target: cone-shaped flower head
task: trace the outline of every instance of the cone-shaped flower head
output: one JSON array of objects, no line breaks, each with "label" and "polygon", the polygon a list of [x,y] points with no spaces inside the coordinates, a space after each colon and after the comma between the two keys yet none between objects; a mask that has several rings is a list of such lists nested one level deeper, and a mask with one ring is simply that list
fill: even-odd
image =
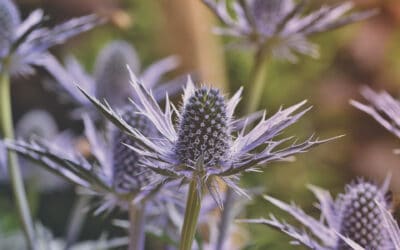
[{"label": "cone-shaped flower head", "polygon": [[239,38],[241,43],[245,45],[250,45],[259,50],[265,49],[267,46],[271,51],[273,56],[295,62],[297,58],[296,54],[303,54],[317,57],[318,53],[317,47],[308,40],[308,36],[337,28],[353,22],[368,18],[377,11],[369,11],[347,14],[354,6],[349,2],[336,5],[337,6],[323,6],[319,9],[305,13],[306,6],[305,1],[283,0],[238,0],[232,1],[232,9],[228,5],[228,0],[203,0],[204,3],[208,5],[226,27],[215,29],[218,34]]},{"label": "cone-shaped flower head", "polygon": [[[245,171],[250,171],[269,162],[282,160],[294,154],[303,152],[325,141],[315,140],[312,137],[301,143],[291,145],[285,148],[279,147],[290,138],[273,141],[274,137],[284,129],[297,121],[308,109],[295,113],[305,102],[283,109],[268,119],[259,113],[251,114],[243,119],[233,119],[234,111],[240,99],[242,88],[231,99],[227,99],[215,89],[206,87],[196,88],[189,77],[183,98],[182,110],[178,111],[167,96],[164,112],[161,108],[150,91],[132,74],[131,81],[135,98],[133,102],[139,113],[147,117],[159,132],[161,136],[155,140],[144,135],[133,127],[114,111],[86,93],[85,94],[101,111],[113,123],[135,138],[137,145],[128,145],[134,152],[146,156],[141,160],[142,164],[165,176],[166,179],[196,180],[199,185],[207,186],[215,199],[219,203],[216,177],[220,178],[239,193],[243,192],[235,183],[239,175]],[[254,129],[247,131],[245,126],[259,119]],[[179,123],[174,125],[173,119],[177,115]]]},{"label": "cone-shaped flower head", "polygon": [[[393,244],[389,237],[389,233],[384,223],[384,218],[378,203],[385,209],[388,209],[390,204],[385,197],[388,190],[389,178],[387,178],[384,184],[380,187],[372,183],[360,180],[346,187],[346,192],[342,194],[334,201],[328,191],[310,185],[311,190],[319,200],[317,206],[321,211],[321,219],[319,220],[308,215],[294,204],[290,205],[268,196],[264,197],[276,206],[287,212],[302,224],[308,230],[302,230],[284,222],[279,221],[273,215],[268,219],[259,219],[243,220],[244,222],[265,224],[280,230],[293,238],[295,242],[303,244],[311,249],[322,250],[372,249],[379,249],[386,250],[393,249]],[[361,248],[353,248],[356,246]]]},{"label": "cone-shaped flower head", "polygon": [[127,72],[126,67],[128,64],[135,72],[139,72],[140,63],[136,52],[130,44],[124,41],[114,41],[106,46],[101,52],[97,59],[95,67],[94,78],[96,85],[95,92],[97,98],[101,100],[106,100],[112,107],[121,107],[127,103],[128,101],[130,87],[129,82],[129,72]]},{"label": "cone-shaped flower head", "polygon": [[[128,148],[125,144],[132,145],[136,145],[134,139],[117,128],[113,133],[112,164],[112,184],[117,192],[122,193],[138,192],[143,187],[148,186],[155,176],[155,173],[149,169],[144,167],[139,164],[140,156]],[[122,117],[132,126],[136,128],[144,134],[150,137],[154,136],[156,132],[153,126],[145,116],[136,113],[133,109],[122,112]]]},{"label": "cone-shaped flower head", "polygon": [[[341,203],[340,207],[341,211],[341,220],[339,232],[343,236],[347,237],[367,249],[381,249],[385,246],[386,236],[386,232],[383,222],[382,224],[383,218],[377,203],[385,204],[385,194],[374,184],[367,182],[362,182],[350,186],[345,194],[340,197]],[[338,249],[352,249],[342,240],[340,240]]]},{"label": "cone-shaped flower head", "polygon": [[370,104],[363,104],[356,101],[351,101],[352,105],[370,115],[385,128],[399,138],[400,138],[400,102],[392,97],[386,92],[376,92],[371,89],[367,87],[363,87],[361,92],[364,97]]},{"label": "cone-shaped flower head", "polygon": [[28,74],[33,72],[33,66],[41,66],[47,69],[52,67],[52,61],[54,58],[49,54],[47,50],[54,45],[63,43],[69,38],[92,28],[100,22],[98,18],[92,15],[70,20],[51,29],[41,27],[44,19],[44,15],[42,10],[35,10],[28,16],[26,20],[21,21],[19,11],[15,5],[11,0],[0,0],[0,71],[5,69],[8,73],[15,74]]},{"label": "cone-shaped flower head", "polygon": [[227,115],[227,109],[224,97],[220,93],[218,89],[208,88],[204,87],[196,90],[183,107],[182,116],[179,124],[178,137],[175,149],[175,153],[179,158],[180,162],[187,165],[195,165],[201,157],[206,166],[214,167],[218,167],[229,155],[231,140],[229,133],[229,121]]}]

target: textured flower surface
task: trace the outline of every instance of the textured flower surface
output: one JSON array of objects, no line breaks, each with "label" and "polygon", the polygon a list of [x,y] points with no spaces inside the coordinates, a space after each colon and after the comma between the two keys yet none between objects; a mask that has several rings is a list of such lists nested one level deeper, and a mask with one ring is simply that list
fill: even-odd
[{"label": "textured flower surface", "polygon": [[59,84],[50,83],[46,85],[67,100],[66,101],[74,103],[79,107],[83,107],[90,110],[93,106],[89,102],[76,87],[74,83],[78,83],[91,95],[95,96],[100,100],[105,101],[113,107],[123,107],[129,102],[127,98],[132,98],[131,92],[129,73],[126,69],[127,65],[146,82],[146,87],[153,90],[156,97],[160,99],[165,97],[165,92],[176,93],[181,90],[184,83],[180,77],[169,81],[164,81],[165,74],[175,69],[178,65],[178,59],[172,56],[159,60],[142,70],[137,53],[133,46],[126,41],[116,40],[105,46],[101,51],[96,61],[94,71],[92,75],[87,72],[75,58],[71,56],[67,58],[64,67],[53,58],[49,68],[48,68]]},{"label": "textured flower surface", "polygon": [[[288,108],[280,110],[268,119],[263,115],[253,129],[247,131],[249,123],[254,122],[259,115],[255,114],[250,115],[244,119],[234,119],[233,116],[235,108],[240,100],[242,89],[237,92],[229,101],[216,89],[206,87],[196,88],[190,78],[185,89],[182,108],[179,112],[166,96],[165,111],[160,108],[151,92],[146,89],[132,73],[131,81],[134,93],[137,98],[132,101],[139,113],[147,117],[159,132],[160,137],[155,139],[148,137],[129,125],[119,114],[86,93],[87,97],[116,125],[132,136],[137,141],[137,145],[128,145],[135,153],[145,156],[140,163],[169,179],[191,180],[196,179],[201,187],[206,187],[221,206],[217,181],[218,177],[239,193],[244,193],[235,183],[240,174],[246,171],[255,171],[269,162],[283,160],[292,155],[303,152],[326,141],[310,138],[300,143],[295,142],[289,146],[285,145],[291,138],[272,140],[284,129],[297,121],[309,108],[296,113],[305,103],[305,101]],[[173,120],[176,114],[179,124],[174,124]]]},{"label": "textured flower surface", "polygon": [[369,103],[368,105],[355,101],[351,101],[351,104],[357,108],[370,115],[386,129],[391,132],[399,138],[400,138],[400,102],[392,97],[386,92],[382,92],[378,93],[367,87],[364,87],[361,92],[362,94]]},{"label": "textured flower surface", "polygon": [[271,203],[290,214],[304,226],[307,230],[301,230],[285,222],[281,222],[271,215],[269,219],[260,219],[240,220],[243,222],[264,224],[280,230],[294,239],[296,243],[300,243],[312,249],[322,250],[369,249],[393,249],[393,245],[388,236],[388,231],[383,222],[383,216],[380,208],[377,203],[378,201],[386,210],[389,206],[389,202],[385,198],[389,183],[389,177],[381,187],[374,184],[360,180],[353,184],[347,186],[344,194],[339,195],[337,199],[333,200],[329,192],[310,185],[310,189],[315,195],[320,202],[316,205],[321,211],[321,219],[318,220],[308,215],[294,204],[290,205],[268,196],[264,197]]},{"label": "textured flower surface", "polygon": [[[173,191],[172,184],[166,188],[161,188],[162,184],[158,184],[158,175],[148,168],[143,168],[139,163],[141,156],[133,152],[123,145],[124,143],[137,144],[125,134],[113,127],[106,134],[96,130],[94,125],[90,118],[84,115],[85,133],[90,145],[92,155],[94,160],[90,162],[80,154],[76,153],[73,146],[63,145],[55,145],[52,143],[39,140],[35,140],[28,143],[23,141],[11,142],[7,142],[7,147],[26,157],[43,164],[49,170],[84,188],[84,192],[90,195],[98,196],[103,199],[95,213],[100,213],[118,206],[123,209],[127,208],[130,201],[134,200],[139,201],[150,198],[155,206],[164,202],[172,202],[180,197],[177,190]],[[148,136],[157,136],[153,132],[152,126],[143,115],[136,114],[135,110],[129,109],[123,110],[123,117],[134,127],[138,129]],[[157,194],[157,198],[152,198]]]},{"label": "textured flower surface", "polygon": [[12,74],[29,74],[33,72],[33,66],[41,66],[45,68],[49,67],[50,58],[55,59],[46,51],[52,46],[63,43],[69,38],[92,28],[102,21],[94,15],[86,16],[69,20],[52,28],[46,28],[42,27],[45,17],[43,11],[39,9],[34,11],[23,21],[21,21],[19,10],[11,0],[0,0],[0,70],[3,70],[4,68]]},{"label": "textured flower surface", "polygon": [[308,40],[308,36],[327,31],[367,18],[373,15],[377,11],[369,11],[347,14],[353,8],[353,4],[349,2],[340,4],[333,6],[323,6],[319,9],[309,12],[306,1],[282,0],[239,0],[233,1],[232,6],[228,6],[228,0],[202,0],[218,17],[226,27],[215,29],[218,34],[230,36],[238,38],[246,45],[251,45],[259,48],[267,46],[271,48],[272,53],[275,57],[295,62],[297,53],[317,57],[318,53],[317,47]]}]

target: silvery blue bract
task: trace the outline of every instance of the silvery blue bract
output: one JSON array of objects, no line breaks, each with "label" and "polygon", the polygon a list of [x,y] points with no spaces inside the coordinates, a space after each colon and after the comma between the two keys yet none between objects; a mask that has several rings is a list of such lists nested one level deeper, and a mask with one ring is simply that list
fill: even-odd
[{"label": "silvery blue bract", "polygon": [[353,184],[347,186],[344,194],[339,195],[337,199],[333,200],[329,192],[311,185],[310,190],[314,193],[319,202],[317,206],[321,211],[321,219],[318,220],[308,215],[298,207],[292,204],[287,204],[274,198],[267,196],[264,197],[273,204],[291,215],[304,226],[306,230],[297,228],[285,222],[281,222],[271,215],[270,219],[258,219],[242,220],[242,222],[265,224],[280,230],[294,239],[295,242],[302,244],[311,249],[322,250],[373,249],[389,250],[394,248],[389,236],[388,231],[383,222],[383,218],[378,203],[387,210],[389,206],[389,202],[384,198],[388,189],[389,179],[388,177],[381,188],[374,184],[360,180]]},{"label": "silvery blue bract", "polygon": [[331,6],[323,6],[319,9],[305,13],[305,9],[307,8],[306,1],[282,0],[234,0],[230,10],[227,0],[203,0],[219,18],[225,27],[217,28],[216,32],[222,35],[231,36],[239,39],[242,45],[249,45],[255,47],[259,50],[270,49],[274,57],[296,62],[297,58],[296,54],[303,54],[315,57],[318,56],[318,50],[316,46],[307,39],[311,35],[327,31],[367,18],[377,12],[375,11],[358,12],[351,14],[346,13],[352,9],[353,4],[348,2]]},{"label": "silvery blue bract", "polygon": [[382,92],[378,93],[367,87],[362,88],[362,94],[369,103],[370,104],[363,104],[359,102],[355,101],[351,101],[352,105],[370,115],[385,128],[399,138],[400,138],[400,102],[392,97],[386,92]]},{"label": "silvery blue bract", "polygon": [[96,16],[91,15],[73,19],[52,28],[45,28],[41,27],[44,17],[43,11],[39,9],[34,11],[23,21],[21,21],[19,12],[14,3],[10,0],[0,0],[0,70],[5,70],[12,74],[29,74],[34,71],[33,66],[41,66],[45,68],[49,67],[49,62],[48,58],[52,57],[47,50],[53,46],[65,42],[67,39],[92,28],[101,21]]}]

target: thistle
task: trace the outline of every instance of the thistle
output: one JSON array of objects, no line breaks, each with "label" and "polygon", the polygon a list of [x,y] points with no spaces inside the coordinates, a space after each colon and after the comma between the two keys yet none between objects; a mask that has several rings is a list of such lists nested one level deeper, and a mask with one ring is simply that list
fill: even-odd
[{"label": "thistle", "polygon": [[292,0],[242,0],[233,1],[232,6],[232,13],[228,7],[228,1],[224,0],[202,0],[216,15],[226,27],[216,29],[217,34],[238,38],[242,44],[254,47],[258,50],[268,47],[274,57],[296,62],[297,58],[296,54],[302,54],[317,57],[318,53],[317,47],[313,43],[308,40],[309,36],[338,28],[348,24],[368,18],[375,14],[376,10],[359,12],[347,14],[353,7],[352,3],[348,2],[332,6],[322,6],[321,8],[305,13],[308,6],[304,0],[297,3]]},{"label": "thistle", "polygon": [[241,222],[264,224],[280,230],[294,239],[294,243],[299,243],[304,245],[311,249],[324,250],[339,250],[352,249],[356,245],[366,249],[392,249],[392,244],[388,236],[388,232],[383,223],[383,217],[377,202],[379,202],[386,210],[389,206],[389,202],[385,198],[389,183],[389,177],[381,187],[372,183],[360,180],[346,187],[346,192],[342,194],[334,201],[328,191],[323,190],[314,186],[310,186],[310,189],[317,198],[319,202],[317,206],[321,211],[321,219],[317,220],[307,214],[295,205],[290,205],[268,196],[264,198],[281,209],[287,212],[302,224],[308,230],[302,230],[284,222],[281,222],[271,215],[269,219],[259,219],[241,220]]},{"label": "thistle", "polygon": [[45,17],[43,11],[39,9],[34,11],[22,22],[19,11],[11,0],[0,0],[0,11],[1,15],[0,20],[0,70],[13,74],[22,74],[24,75],[33,73],[33,66],[48,67],[47,58],[52,56],[46,51],[52,46],[63,43],[69,38],[85,31],[89,30],[102,21],[94,15],[90,15],[70,20],[62,24],[60,24],[50,29],[39,27],[43,24]]},{"label": "thistle", "polygon": [[103,48],[96,60],[94,72],[93,74],[88,73],[73,56],[67,57],[64,67],[55,60],[52,64],[52,69],[53,75],[59,84],[46,84],[56,93],[60,95],[69,102],[73,103],[80,108],[84,108],[87,112],[94,113],[93,108],[87,98],[83,96],[73,83],[79,83],[86,91],[100,100],[105,101],[114,107],[122,108],[129,102],[129,98],[134,98],[131,94],[129,80],[129,74],[126,69],[127,65],[133,69],[135,73],[140,74],[140,78],[146,80],[146,87],[153,90],[158,99],[165,98],[165,92],[175,93],[181,90],[182,82],[179,78],[165,82],[163,78],[165,74],[175,69],[178,65],[178,61],[176,57],[172,56],[159,60],[152,64],[146,69],[142,70],[136,50],[132,45],[125,41],[116,40],[110,43]]},{"label": "thistle", "polygon": [[361,92],[364,97],[369,103],[368,105],[352,100],[351,103],[353,106],[368,114],[372,117],[385,128],[399,138],[400,138],[400,102],[392,97],[386,92],[382,92],[378,93],[367,87],[363,87]]},{"label": "thistle", "polygon": [[[222,204],[219,195],[217,179],[221,180],[238,193],[244,193],[236,183],[241,173],[248,171],[256,171],[258,167],[273,161],[285,160],[289,156],[306,151],[312,147],[325,142],[312,137],[301,143],[296,143],[282,148],[282,143],[287,142],[290,138],[275,141],[272,139],[284,129],[297,121],[310,108],[294,113],[305,104],[305,102],[283,109],[268,119],[264,115],[252,130],[246,133],[246,121],[242,129],[238,128],[243,121],[234,119],[233,113],[240,99],[242,88],[232,98],[228,100],[216,89],[204,87],[196,88],[189,77],[184,93],[182,109],[179,111],[171,104],[167,94],[165,112],[160,108],[151,92],[146,89],[136,78],[132,72],[131,82],[136,98],[132,101],[139,113],[147,117],[160,133],[160,137],[155,140],[147,137],[131,126],[109,107],[102,104],[97,100],[84,92],[87,97],[115,124],[137,140],[137,145],[128,145],[133,152],[146,156],[142,161],[143,165],[164,176],[165,180],[174,179],[190,182],[185,217],[185,221],[182,232],[190,235],[182,236],[181,249],[190,249],[195,230],[203,189],[207,189],[220,207]],[[179,121],[176,128],[172,120],[173,114],[177,115]],[[188,225],[187,220],[192,220]]]}]

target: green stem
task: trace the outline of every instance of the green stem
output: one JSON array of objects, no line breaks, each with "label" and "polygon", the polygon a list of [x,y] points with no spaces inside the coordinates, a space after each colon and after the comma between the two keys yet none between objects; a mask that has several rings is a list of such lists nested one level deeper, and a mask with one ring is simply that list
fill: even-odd
[{"label": "green stem", "polygon": [[141,204],[136,204],[133,202],[130,203],[129,211],[130,225],[129,250],[144,250],[145,242],[145,201]]},{"label": "green stem", "polygon": [[[29,249],[35,249],[34,238],[34,229],[28,204],[24,186],[16,154],[9,150],[8,149],[7,158],[8,169],[11,181],[14,197],[15,195],[15,201],[19,215],[26,238]],[[14,134],[11,103],[9,75],[3,70],[0,74],[0,125],[1,133],[4,139],[14,139]]]},{"label": "green stem", "polygon": [[65,250],[66,250],[70,249],[73,244],[77,241],[81,232],[82,228],[87,216],[87,213],[83,210],[89,205],[90,199],[90,198],[86,196],[78,196],[76,201],[75,202],[73,209],[70,215],[67,229]]},{"label": "green stem", "polygon": [[197,186],[198,184],[196,180],[192,180],[190,183],[185,212],[184,221],[181,233],[181,239],[180,243],[179,250],[191,250],[193,241],[196,231],[198,219],[199,214],[201,206],[201,198]]},{"label": "green stem", "polygon": [[249,114],[256,111],[260,102],[263,93],[266,76],[266,67],[267,61],[268,46],[265,47],[258,50],[255,56],[254,64],[252,70],[251,70],[248,84],[251,86],[248,98],[247,99],[245,110],[246,114]]}]

